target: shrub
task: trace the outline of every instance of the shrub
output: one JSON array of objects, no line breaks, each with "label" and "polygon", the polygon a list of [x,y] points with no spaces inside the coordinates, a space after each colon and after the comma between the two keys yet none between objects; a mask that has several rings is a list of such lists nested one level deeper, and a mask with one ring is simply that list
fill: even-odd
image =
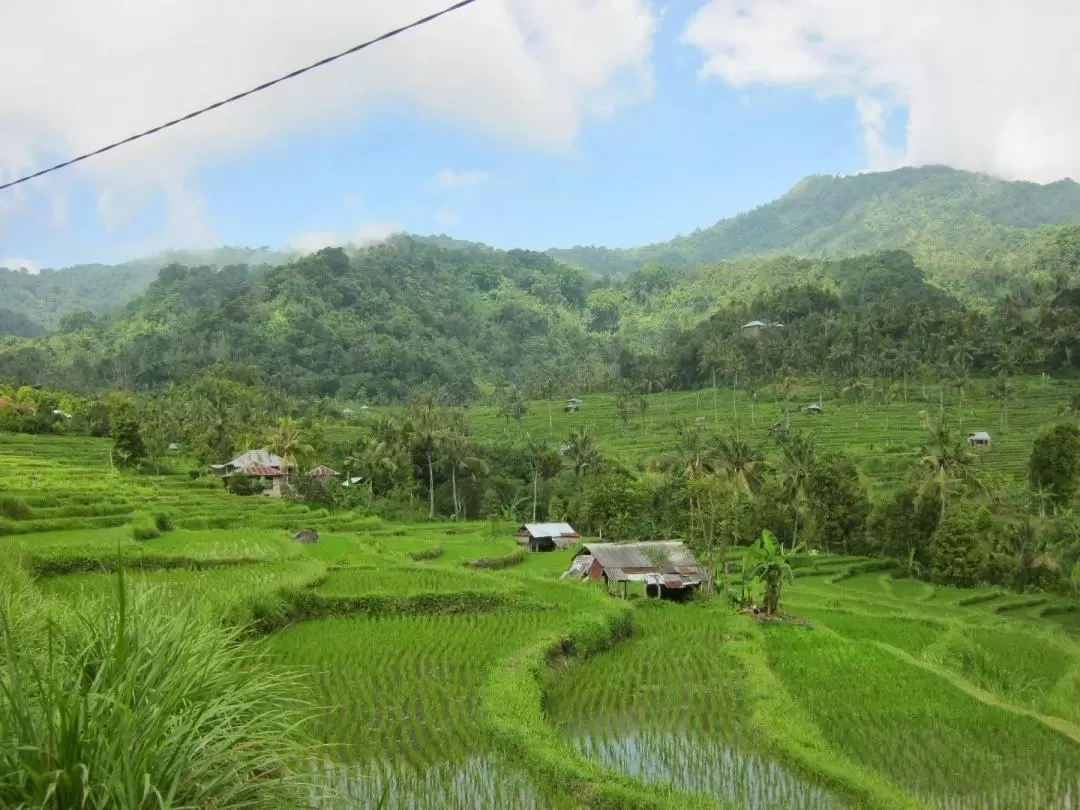
[{"label": "shrub", "polygon": [[167,513],[159,512],[154,515],[154,523],[157,529],[161,532],[168,532],[174,530],[174,525],[172,519]]},{"label": "shrub", "polygon": [[981,535],[986,533],[985,520],[985,511],[973,509],[968,504],[957,505],[949,511],[934,532],[931,543],[931,557],[932,577],[936,582],[970,588],[977,582],[983,565],[984,556]]},{"label": "shrub", "polygon": [[200,618],[193,608],[164,610],[151,593],[139,592],[114,604],[94,603],[93,612],[49,634],[38,633],[3,600],[0,609],[0,807],[78,808],[211,807],[219,808],[307,806],[307,789],[292,766],[302,763],[300,684],[295,677],[273,672],[237,639],[237,631],[218,627]]},{"label": "shrub", "polygon": [[33,510],[22,500],[12,496],[0,495],[0,516],[15,520],[27,520],[33,518]]},{"label": "shrub", "polygon": [[160,536],[160,532],[153,518],[147,514],[142,512],[133,514],[131,521],[131,528],[133,539],[140,541],[150,540]]},{"label": "shrub", "polygon": [[227,478],[227,488],[233,495],[248,496],[260,493],[263,489],[258,479],[254,479],[241,472],[237,472]]}]

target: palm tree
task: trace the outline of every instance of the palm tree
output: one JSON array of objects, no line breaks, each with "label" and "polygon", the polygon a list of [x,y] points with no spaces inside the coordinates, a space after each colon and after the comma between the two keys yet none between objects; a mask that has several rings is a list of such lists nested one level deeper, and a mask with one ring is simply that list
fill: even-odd
[{"label": "palm tree", "polygon": [[933,493],[940,500],[940,518],[944,519],[948,495],[956,483],[967,483],[981,486],[981,479],[976,468],[976,458],[964,441],[955,437],[948,422],[947,414],[943,412],[937,422],[930,425],[928,440],[922,445],[920,463],[924,475],[920,490],[921,497]]},{"label": "palm tree", "polygon": [[580,477],[584,475],[586,470],[595,465],[599,459],[599,453],[595,436],[590,426],[586,425],[571,431],[565,448],[565,455],[570,458],[576,475]]},{"label": "palm tree", "polygon": [[716,445],[717,464],[729,481],[737,499],[751,496],[759,490],[762,482],[760,464],[763,459],[761,452],[746,441],[732,433],[729,437],[720,439]]},{"label": "palm tree", "polygon": [[561,466],[561,460],[557,452],[550,447],[545,441],[527,436],[525,449],[532,476],[532,521],[535,522],[537,518],[538,484],[541,479],[551,478],[557,474]]},{"label": "palm tree", "polygon": [[1000,415],[1000,424],[1003,430],[1007,426],[1008,422],[1008,406],[1009,402],[1013,397],[1015,392],[1015,388],[1009,376],[1004,373],[999,373],[995,383],[993,394],[995,399],[999,401]]},{"label": "palm tree", "polygon": [[879,402],[885,407],[886,422],[885,427],[887,432],[889,429],[889,421],[890,405],[895,401],[898,391],[896,383],[892,379],[881,380],[877,390],[877,395]]},{"label": "palm tree", "polygon": [[783,472],[781,481],[784,492],[791,498],[794,505],[795,515],[792,549],[796,548],[801,507],[807,500],[807,490],[809,481],[815,462],[815,447],[812,435],[808,434],[793,433],[781,443]]},{"label": "palm tree", "polygon": [[266,443],[263,449],[280,457],[286,467],[286,471],[297,468],[300,459],[308,457],[314,453],[314,448],[306,442],[300,424],[290,417],[281,417],[275,426],[267,432]]},{"label": "palm tree", "polygon": [[346,467],[346,481],[350,483],[352,471],[355,471],[361,479],[367,483],[370,495],[374,499],[374,480],[382,472],[393,475],[398,471],[398,465],[393,456],[393,452],[386,442],[373,435],[369,437],[348,456],[343,460]]},{"label": "palm tree", "polygon": [[440,461],[439,454],[441,452],[444,427],[442,415],[431,402],[414,407],[408,423],[411,431],[412,441],[424,458],[428,473],[429,519],[433,519],[435,511],[434,500],[434,469]]},{"label": "palm tree", "polygon": [[455,519],[461,514],[461,503],[458,496],[457,477],[459,471],[466,472],[474,478],[488,474],[488,464],[474,453],[474,446],[469,438],[467,424],[463,414],[459,410],[451,413],[441,437],[442,461],[449,464],[451,475],[452,500],[454,511],[453,515]]}]

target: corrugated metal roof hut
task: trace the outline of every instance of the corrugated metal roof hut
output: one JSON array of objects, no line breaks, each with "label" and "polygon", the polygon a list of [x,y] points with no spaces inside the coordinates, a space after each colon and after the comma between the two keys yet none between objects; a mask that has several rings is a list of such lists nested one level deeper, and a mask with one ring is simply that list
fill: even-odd
[{"label": "corrugated metal roof hut", "polygon": [[580,540],[580,535],[567,523],[532,523],[521,526],[517,533],[517,542],[531,551],[552,551],[557,548],[565,549]]},{"label": "corrugated metal roof hut", "polygon": [[563,577],[606,581],[609,585],[621,582],[624,594],[628,592],[630,583],[642,583],[645,596],[679,599],[689,595],[706,581],[707,572],[681,541],[660,541],[624,544],[604,543],[590,543],[583,545]]}]

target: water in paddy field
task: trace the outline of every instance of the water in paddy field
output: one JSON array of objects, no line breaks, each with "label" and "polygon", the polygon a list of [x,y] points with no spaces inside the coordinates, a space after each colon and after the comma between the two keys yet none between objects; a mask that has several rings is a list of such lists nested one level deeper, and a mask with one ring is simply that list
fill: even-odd
[{"label": "water in paddy field", "polygon": [[509,769],[493,758],[470,758],[462,762],[412,767],[400,761],[371,762],[364,765],[325,763],[319,767],[317,786],[312,791],[311,807],[321,810],[370,810],[377,807],[381,810],[491,810],[495,808],[511,808],[523,810],[561,810],[564,806],[544,798],[524,774]]},{"label": "water in paddy field", "polygon": [[952,796],[930,793],[917,795],[920,800],[937,810],[1080,810],[1080,775],[1062,773],[1056,784],[1049,788],[1028,783],[994,786],[990,792],[963,796]]},{"label": "water in paddy field", "polygon": [[750,810],[847,810],[848,806],[827,792],[805,781],[776,761],[764,756],[732,746],[717,738],[680,731],[669,732],[639,729],[614,733],[591,729],[574,735],[571,740],[583,755],[606,766],[647,782],[665,782],[687,791],[710,795]]}]

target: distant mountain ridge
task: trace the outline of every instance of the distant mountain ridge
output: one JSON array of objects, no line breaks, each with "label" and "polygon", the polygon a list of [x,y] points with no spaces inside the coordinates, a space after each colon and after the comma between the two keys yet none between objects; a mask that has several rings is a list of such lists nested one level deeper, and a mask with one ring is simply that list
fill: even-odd
[{"label": "distant mountain ridge", "polygon": [[31,327],[20,321],[20,331],[5,331],[4,322],[0,321],[0,334],[25,334],[33,325],[49,329],[55,328],[64,316],[79,311],[87,311],[97,315],[110,313],[142,294],[156,278],[160,269],[173,263],[194,266],[209,266],[217,268],[240,264],[258,266],[281,263],[285,256],[268,248],[224,247],[210,250],[171,250],[149,257],[115,265],[87,264],[61,269],[44,269],[35,274],[0,268],[0,301],[4,308],[28,321]]},{"label": "distant mountain ridge", "polygon": [[[715,266],[729,259],[741,259],[738,267],[720,268],[727,275],[759,274],[744,266],[748,260],[766,259],[756,286],[766,285],[777,257],[841,258],[896,249],[910,252],[932,282],[966,300],[997,298],[1015,278],[1027,276],[1043,265],[1042,247],[1058,240],[1055,227],[1080,222],[1080,185],[1068,179],[1046,185],[1005,181],[938,165],[840,177],[817,175],[805,178],[780,198],[761,207],[669,241],[625,250],[584,246],[546,251],[549,257],[601,275],[625,276],[650,263],[678,268]],[[256,267],[280,264],[296,256],[266,248],[225,247],[207,251],[173,251],[113,266],[91,264],[33,274],[0,269],[0,307],[9,311],[0,321],[0,334],[32,336],[37,328],[56,329],[66,316],[84,310],[96,315],[110,314],[146,292],[162,267],[172,264],[221,268],[236,265]],[[477,257],[498,252],[488,245],[435,235],[409,238],[418,244]],[[527,251],[507,251],[512,260],[528,262]]]},{"label": "distant mountain ridge", "polygon": [[707,265],[734,257],[788,254],[836,258],[877,250],[902,249],[911,252],[935,282],[958,291],[977,286],[988,270],[994,275],[1008,269],[1011,257],[1027,248],[1039,227],[1080,222],[1080,185],[1068,179],[1046,185],[1001,180],[940,165],[839,177],[818,175],[805,178],[779,199],[711,226],[665,242],[625,250],[582,246],[548,251],[553,257],[601,274],[624,275],[650,263],[684,266]]}]

